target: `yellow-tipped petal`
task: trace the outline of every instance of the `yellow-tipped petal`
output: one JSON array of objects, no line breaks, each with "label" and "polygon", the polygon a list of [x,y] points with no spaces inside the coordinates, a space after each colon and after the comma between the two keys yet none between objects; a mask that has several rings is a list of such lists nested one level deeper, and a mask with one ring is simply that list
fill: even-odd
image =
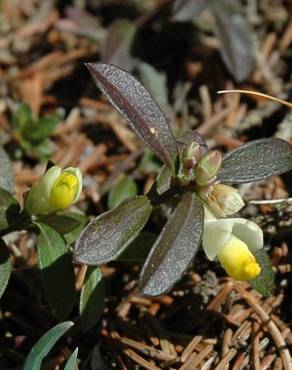
[{"label": "yellow-tipped petal", "polygon": [[51,190],[49,200],[51,206],[57,210],[59,210],[67,208],[74,203],[78,191],[79,185],[77,176],[71,173],[65,171],[61,173],[61,174],[54,183]]},{"label": "yellow-tipped petal", "polygon": [[221,248],[218,254],[218,258],[223,268],[224,268],[228,275],[237,280],[242,281],[247,281],[252,279],[259,275],[261,271],[261,269],[255,258],[248,248],[246,244],[242,241],[234,236],[231,237],[225,246]]}]

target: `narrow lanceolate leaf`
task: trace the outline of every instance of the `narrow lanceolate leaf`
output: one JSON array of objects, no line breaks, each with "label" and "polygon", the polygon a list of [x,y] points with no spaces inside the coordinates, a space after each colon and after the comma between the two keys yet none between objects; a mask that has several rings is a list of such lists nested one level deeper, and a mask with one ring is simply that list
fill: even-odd
[{"label": "narrow lanceolate leaf", "polygon": [[12,164],[9,158],[4,149],[0,146],[0,187],[12,193],[13,191],[13,187],[14,183],[13,178],[13,169]]},{"label": "narrow lanceolate leaf", "polygon": [[232,151],[226,154],[223,158],[222,166],[218,176],[221,182],[233,184],[242,183],[246,183],[263,179],[275,175],[279,175],[292,169],[292,148],[290,144],[282,139],[274,138],[270,138],[266,139],[255,140],[243,145]]},{"label": "narrow lanceolate leaf", "polygon": [[199,198],[189,193],[185,194],[156,241],[143,267],[139,283],[140,288],[142,293],[149,296],[155,296],[163,294],[169,290],[182,276],[190,264],[196,253],[200,245],[203,227],[204,213],[203,205]]},{"label": "narrow lanceolate leaf", "polygon": [[38,262],[41,273],[45,291],[48,303],[52,311],[59,320],[62,320],[68,316],[71,312],[75,303],[76,296],[74,272],[71,254],[67,247],[66,243],[62,236],[55,230],[51,227],[45,224],[38,222],[36,224],[39,230],[37,237],[37,250]]},{"label": "narrow lanceolate leaf", "polygon": [[84,229],[76,243],[74,254],[75,261],[91,265],[98,265],[116,259],[123,251],[135,238],[139,233],[147,222],[152,210],[152,206],[149,200],[146,196],[135,196],[137,197],[127,199],[121,203],[115,208],[99,216],[94,220]]},{"label": "narrow lanceolate leaf", "polygon": [[6,288],[9,281],[10,275],[12,270],[12,266],[8,251],[6,246],[3,240],[1,238],[0,240],[0,299],[3,294]]},{"label": "narrow lanceolate leaf", "polygon": [[271,262],[269,256],[266,251],[262,248],[255,252],[254,254],[257,261],[261,267],[261,272],[259,276],[249,282],[252,287],[264,296],[270,296],[273,292],[275,288],[275,276]]},{"label": "narrow lanceolate leaf", "polygon": [[74,352],[73,352],[68,360],[64,369],[65,370],[76,370],[77,360],[78,352],[78,348],[76,348]]},{"label": "narrow lanceolate leaf", "polygon": [[23,370],[40,370],[42,363],[43,359],[47,356],[49,352],[54,345],[69,328],[73,326],[73,322],[69,321],[68,322],[64,322],[57,325],[51,329],[44,335],[40,339],[32,348],[27,357],[24,365]]},{"label": "narrow lanceolate leaf", "polygon": [[18,203],[11,193],[1,188],[0,189],[0,230],[1,230],[5,229],[14,224],[17,219],[19,215],[20,207]]},{"label": "narrow lanceolate leaf", "polygon": [[80,313],[82,326],[85,331],[91,328],[98,322],[103,311],[105,306],[105,290],[104,283],[101,272],[99,267],[95,267],[91,266],[87,270],[84,283],[82,287],[80,299],[79,310]]},{"label": "narrow lanceolate leaf", "polygon": [[174,137],[168,122],[163,113],[148,91],[142,86],[140,82],[127,72],[115,66],[102,63],[86,63],[87,66],[96,84],[108,98],[115,107],[129,122],[134,131],[157,156],[174,172],[175,170],[175,160],[178,154]]},{"label": "narrow lanceolate leaf", "polygon": [[241,81],[248,77],[253,67],[253,54],[250,29],[246,19],[240,11],[241,7],[241,2],[238,0],[208,0],[216,20],[216,24],[215,31],[220,42],[220,52],[227,68],[237,81]]}]

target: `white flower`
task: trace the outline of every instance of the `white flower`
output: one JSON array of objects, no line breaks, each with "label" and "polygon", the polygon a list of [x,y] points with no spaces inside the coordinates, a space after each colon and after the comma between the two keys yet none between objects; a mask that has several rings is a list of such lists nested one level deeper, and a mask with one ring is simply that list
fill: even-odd
[{"label": "white flower", "polygon": [[259,275],[261,269],[253,254],[255,252],[263,247],[263,234],[261,228],[253,222],[242,218],[217,219],[208,217],[210,219],[205,221],[202,242],[205,253],[210,260],[213,260],[217,257],[222,266],[230,276],[237,280],[247,281],[254,278]]},{"label": "white flower", "polygon": [[60,166],[53,166],[42,176],[38,183],[32,186],[25,200],[25,207],[28,212],[35,215],[40,214],[46,214],[67,208],[76,202],[80,195],[82,188],[82,176],[80,170],[77,168],[69,167],[62,170]]},{"label": "white flower", "polygon": [[237,189],[227,185],[221,184],[215,184],[205,191],[201,191],[200,195],[202,198],[208,205],[214,214],[219,217],[225,217],[233,214],[237,212],[243,208],[245,204],[242,198]]}]

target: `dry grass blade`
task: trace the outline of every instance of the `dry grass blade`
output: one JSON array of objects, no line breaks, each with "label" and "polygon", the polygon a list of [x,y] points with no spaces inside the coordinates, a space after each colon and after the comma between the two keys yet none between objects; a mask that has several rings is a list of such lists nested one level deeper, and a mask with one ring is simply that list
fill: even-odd
[{"label": "dry grass blade", "polygon": [[258,96],[275,102],[282,104],[290,108],[291,110],[292,106],[292,103],[290,103],[286,101],[269,95],[263,93],[255,92],[257,91],[243,90],[235,89],[233,90],[225,90],[217,91],[218,94],[233,93],[240,93],[245,94]]}]

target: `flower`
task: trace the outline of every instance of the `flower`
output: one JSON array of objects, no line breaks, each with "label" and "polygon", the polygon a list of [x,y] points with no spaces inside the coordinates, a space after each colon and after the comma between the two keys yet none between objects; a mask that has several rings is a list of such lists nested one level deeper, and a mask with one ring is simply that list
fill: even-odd
[{"label": "flower", "polygon": [[260,274],[261,269],[254,256],[255,252],[263,247],[263,234],[261,228],[253,222],[242,218],[235,218],[217,219],[207,211],[207,218],[205,221],[202,242],[203,248],[208,258],[213,261],[216,257],[229,276],[237,280],[246,281],[253,279]]},{"label": "flower", "polygon": [[53,166],[42,176],[38,183],[32,186],[27,195],[25,201],[25,209],[31,214],[37,215],[38,214],[46,214],[67,208],[76,202],[79,198],[82,188],[82,177],[79,168],[69,167],[62,170],[60,166]]},{"label": "flower", "polygon": [[210,208],[215,215],[219,217],[225,217],[233,214],[239,211],[243,208],[245,204],[242,198],[237,189],[227,185],[221,184],[215,184],[199,192],[199,194],[201,197]]}]

